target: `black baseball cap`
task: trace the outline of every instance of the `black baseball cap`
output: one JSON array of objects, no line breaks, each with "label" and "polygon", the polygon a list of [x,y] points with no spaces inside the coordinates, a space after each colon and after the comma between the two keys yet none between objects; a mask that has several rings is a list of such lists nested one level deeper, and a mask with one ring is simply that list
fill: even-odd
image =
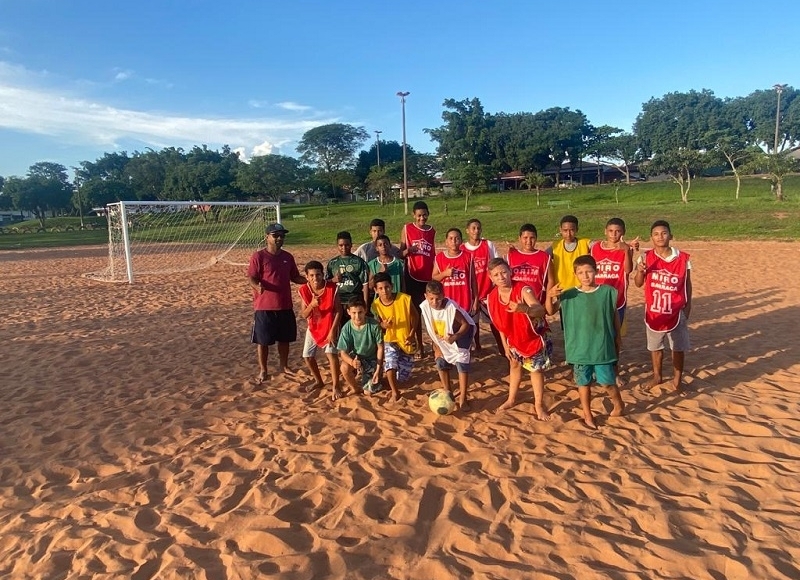
[{"label": "black baseball cap", "polygon": [[266,229],[267,234],[277,233],[281,233],[288,234],[289,230],[285,229],[280,223],[274,223],[269,225]]}]

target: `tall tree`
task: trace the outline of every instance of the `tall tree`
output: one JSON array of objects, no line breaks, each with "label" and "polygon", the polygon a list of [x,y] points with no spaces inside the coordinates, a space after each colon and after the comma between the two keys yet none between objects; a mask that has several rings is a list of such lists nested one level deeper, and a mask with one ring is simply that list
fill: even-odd
[{"label": "tall tree", "polygon": [[617,134],[622,132],[621,129],[607,125],[603,125],[598,127],[590,126],[589,134],[586,140],[585,147],[585,153],[594,160],[597,166],[597,185],[599,186],[602,182],[602,168],[601,164],[602,160],[606,155],[609,141]]},{"label": "tall tree", "polygon": [[709,137],[719,131],[724,131],[728,125],[723,110],[723,102],[709,90],[669,93],[658,99],[653,98],[645,104],[634,125],[634,132],[645,155],[653,157],[646,168],[649,174],[659,170],[667,174],[680,188],[682,201],[686,203],[694,174],[707,164],[710,158],[703,153],[713,147]]},{"label": "tall tree", "polygon": [[337,184],[344,185],[348,180],[347,173],[354,168],[356,151],[368,140],[369,136],[364,128],[346,124],[334,123],[317,127],[306,132],[301,139],[296,149],[301,155],[300,160],[316,168],[319,173],[327,179],[331,186],[331,194],[335,197]]},{"label": "tall tree", "polygon": [[490,143],[490,133],[493,122],[492,117],[485,112],[479,98],[459,100],[451,99],[446,99],[443,104],[444,110],[442,117],[444,124],[438,128],[425,130],[438,145],[437,150],[438,155],[444,160],[445,167],[458,166],[467,163],[478,165],[491,165],[493,158]]},{"label": "tall tree", "polygon": [[265,196],[275,201],[279,200],[282,195],[299,188],[302,178],[300,162],[295,158],[282,155],[270,154],[251,158],[250,163],[244,163],[239,166],[236,181],[237,186],[246,194],[251,197]]},{"label": "tall tree", "polygon": [[[377,145],[374,141],[368,150],[363,150],[359,153],[355,169],[355,174],[358,182],[364,184],[372,168],[378,164],[378,149]],[[402,145],[396,141],[392,140],[380,141],[380,161],[381,165],[397,162],[402,162]],[[407,144],[406,149],[408,159],[417,153],[413,147]]]},{"label": "tall tree", "polygon": [[[781,88],[780,99],[780,114],[777,110],[778,104],[778,93],[772,89],[758,90],[745,97],[735,100],[734,104],[738,109],[750,135],[749,141],[758,144],[773,153],[783,151],[792,146],[796,145],[800,140],[800,91],[789,86]],[[778,123],[778,147],[775,151],[775,141],[776,119]]]},{"label": "tall tree", "polygon": [[582,153],[585,138],[590,134],[590,127],[587,117],[579,110],[573,111],[568,108],[554,107],[535,114],[544,127],[544,139],[549,152],[549,157],[557,170],[555,174],[555,183],[557,187],[560,180],[560,169],[564,162],[572,155],[571,160],[576,162]]},{"label": "tall tree", "polygon": [[41,228],[45,227],[48,210],[52,213],[69,207],[72,194],[72,186],[69,181],[66,168],[60,164],[49,162],[39,162],[31,166],[25,178],[13,177],[8,179],[4,186],[4,193],[11,196],[14,208],[32,212],[39,222]]},{"label": "tall tree", "polygon": [[787,174],[800,170],[800,161],[789,154],[789,150],[772,154],[761,152],[756,154],[746,167],[746,170],[755,173],[767,173],[771,178],[771,188],[776,200],[776,201],[784,201],[783,186],[783,180]]},{"label": "tall tree", "polygon": [[628,133],[621,133],[623,134],[610,136],[605,142],[602,147],[602,155],[604,159],[608,160],[616,166],[625,176],[626,184],[630,185],[630,178],[631,166],[643,160],[637,137]]},{"label": "tall tree", "polygon": [[231,151],[228,145],[223,146],[222,151],[212,150],[204,145],[193,147],[191,151],[185,155],[183,163],[168,166],[165,177],[164,191],[167,198],[173,200],[231,201],[241,198],[241,191],[235,184],[237,170],[241,162],[237,154]]}]

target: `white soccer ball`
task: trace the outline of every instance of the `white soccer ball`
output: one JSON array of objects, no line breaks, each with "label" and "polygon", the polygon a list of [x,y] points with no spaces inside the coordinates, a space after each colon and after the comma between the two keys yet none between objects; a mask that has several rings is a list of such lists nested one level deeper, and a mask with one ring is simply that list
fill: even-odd
[{"label": "white soccer ball", "polygon": [[444,389],[436,389],[429,394],[429,398],[428,400],[430,409],[439,415],[447,415],[453,412],[456,408],[456,404],[451,393]]}]

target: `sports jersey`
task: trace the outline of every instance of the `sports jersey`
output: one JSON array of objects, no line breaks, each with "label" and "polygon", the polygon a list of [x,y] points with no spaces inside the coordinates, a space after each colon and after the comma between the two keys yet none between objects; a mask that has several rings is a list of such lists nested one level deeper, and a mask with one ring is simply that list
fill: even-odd
[{"label": "sports jersey", "polygon": [[[399,258],[392,257],[391,262],[386,263],[386,272],[391,278],[394,291],[400,291],[404,272],[404,264]],[[383,265],[378,257],[368,262],[369,271],[374,275],[381,271]]]},{"label": "sports jersey", "polygon": [[337,283],[341,304],[346,307],[348,300],[354,296],[363,296],[363,285],[368,282],[368,274],[369,270],[367,264],[359,257],[352,254],[344,256],[336,256],[329,261],[326,267],[326,279],[330,280],[339,273],[340,277],[338,284]]},{"label": "sports jersey", "polygon": [[454,301],[463,309],[467,311],[471,310],[473,298],[472,293],[472,285],[473,267],[470,255],[466,252],[460,251],[457,256],[452,257],[443,252],[436,254],[435,259],[435,263],[438,268],[439,272],[443,272],[449,268],[452,268],[452,274],[441,280],[444,290],[444,295]]},{"label": "sports jersey", "polygon": [[432,226],[427,229],[421,229],[415,224],[411,223],[407,223],[404,227],[406,244],[409,248],[413,246],[417,251],[409,253],[406,259],[406,268],[409,275],[415,280],[422,282],[431,282],[434,263],[435,241],[435,230]]},{"label": "sports jersey", "polygon": [[[508,304],[501,301],[497,286],[490,293],[487,300],[490,317],[492,322],[497,329],[504,334],[509,345],[524,357],[531,357],[544,348],[545,340],[537,331],[530,317],[526,314],[518,312],[507,312]],[[514,281],[509,300],[515,302],[521,302],[523,289],[529,286]]]},{"label": "sports jersey", "polygon": [[407,354],[411,354],[415,351],[415,347],[407,344],[407,340],[412,336],[414,330],[411,326],[411,297],[404,293],[398,291],[392,304],[386,305],[381,302],[380,297],[376,297],[371,305],[371,309],[376,318],[380,320],[391,320],[392,324],[382,332],[384,341],[394,343]]},{"label": "sports jersey", "polygon": [[590,243],[588,239],[580,238],[576,240],[576,247],[572,251],[566,250],[563,238],[557,241],[552,245],[551,250],[553,261],[555,280],[561,287],[562,291],[580,285],[574,273],[573,265],[574,261],[578,256],[587,255],[590,253]]},{"label": "sports jersey", "polygon": [[560,297],[561,309],[564,314],[564,333],[566,362],[570,364],[583,364],[590,365],[611,364],[617,361],[615,342],[616,289],[608,285],[598,285],[591,291],[583,291],[576,287],[561,293]]},{"label": "sports jersey", "polygon": [[507,256],[507,261],[511,269],[513,282],[518,282],[531,287],[537,299],[540,303],[544,303],[545,296],[547,288],[547,279],[551,258],[547,252],[539,250],[532,252],[525,252],[512,247]]},{"label": "sports jersey", "polygon": [[488,270],[488,263],[497,256],[496,250],[494,244],[490,241],[485,239],[481,239],[476,247],[466,242],[462,243],[461,250],[468,253],[471,257],[474,271],[477,283],[478,297],[482,300],[487,296],[492,287],[492,282]]},{"label": "sports jersey", "polygon": [[298,291],[303,301],[306,306],[316,296],[319,306],[313,308],[311,313],[307,320],[308,328],[315,343],[318,347],[327,346],[328,342],[328,337],[332,328],[334,319],[337,312],[335,308],[335,298],[337,291],[337,285],[331,282],[326,282],[324,288],[317,295],[308,284],[299,287]]},{"label": "sports jersey", "polygon": [[665,259],[661,257],[653,250],[646,251],[643,257],[646,268],[644,286],[645,308],[645,323],[651,330],[659,332],[667,332],[673,330],[678,324],[680,320],[680,313],[686,305],[688,297],[686,284],[690,267],[689,254],[679,251],[675,248],[670,248],[673,252]]},{"label": "sports jersey", "polygon": [[597,284],[604,285],[609,285],[617,290],[617,309],[623,308],[626,304],[628,281],[628,276],[625,272],[625,261],[627,250],[623,249],[604,249],[601,241],[591,246],[590,253],[597,263],[596,275],[595,280]]},{"label": "sports jersey", "polygon": [[351,320],[346,323],[341,330],[337,345],[337,349],[345,352],[352,356],[358,356],[363,359],[370,360],[376,360],[378,345],[383,343],[382,330],[376,321],[368,318],[360,329],[355,327]]},{"label": "sports jersey", "polygon": [[[472,318],[452,300],[446,299],[442,308],[437,310],[431,307],[427,300],[420,305],[421,315],[429,335],[436,344],[446,362],[453,364],[459,363],[464,364],[469,363],[471,358],[470,347],[474,333],[475,324]],[[462,339],[451,344],[446,340],[447,336],[454,334],[454,326],[456,311],[460,311],[466,323],[472,326],[473,333],[465,335]]]}]

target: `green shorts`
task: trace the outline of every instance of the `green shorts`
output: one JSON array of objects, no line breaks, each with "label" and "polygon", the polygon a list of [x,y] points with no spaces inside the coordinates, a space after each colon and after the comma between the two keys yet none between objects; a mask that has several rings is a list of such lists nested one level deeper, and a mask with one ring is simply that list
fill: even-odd
[{"label": "green shorts", "polygon": [[616,384],[615,364],[611,364],[574,364],[573,366],[575,383],[579,386],[588,386],[595,382],[600,385],[607,386],[611,386]]}]

